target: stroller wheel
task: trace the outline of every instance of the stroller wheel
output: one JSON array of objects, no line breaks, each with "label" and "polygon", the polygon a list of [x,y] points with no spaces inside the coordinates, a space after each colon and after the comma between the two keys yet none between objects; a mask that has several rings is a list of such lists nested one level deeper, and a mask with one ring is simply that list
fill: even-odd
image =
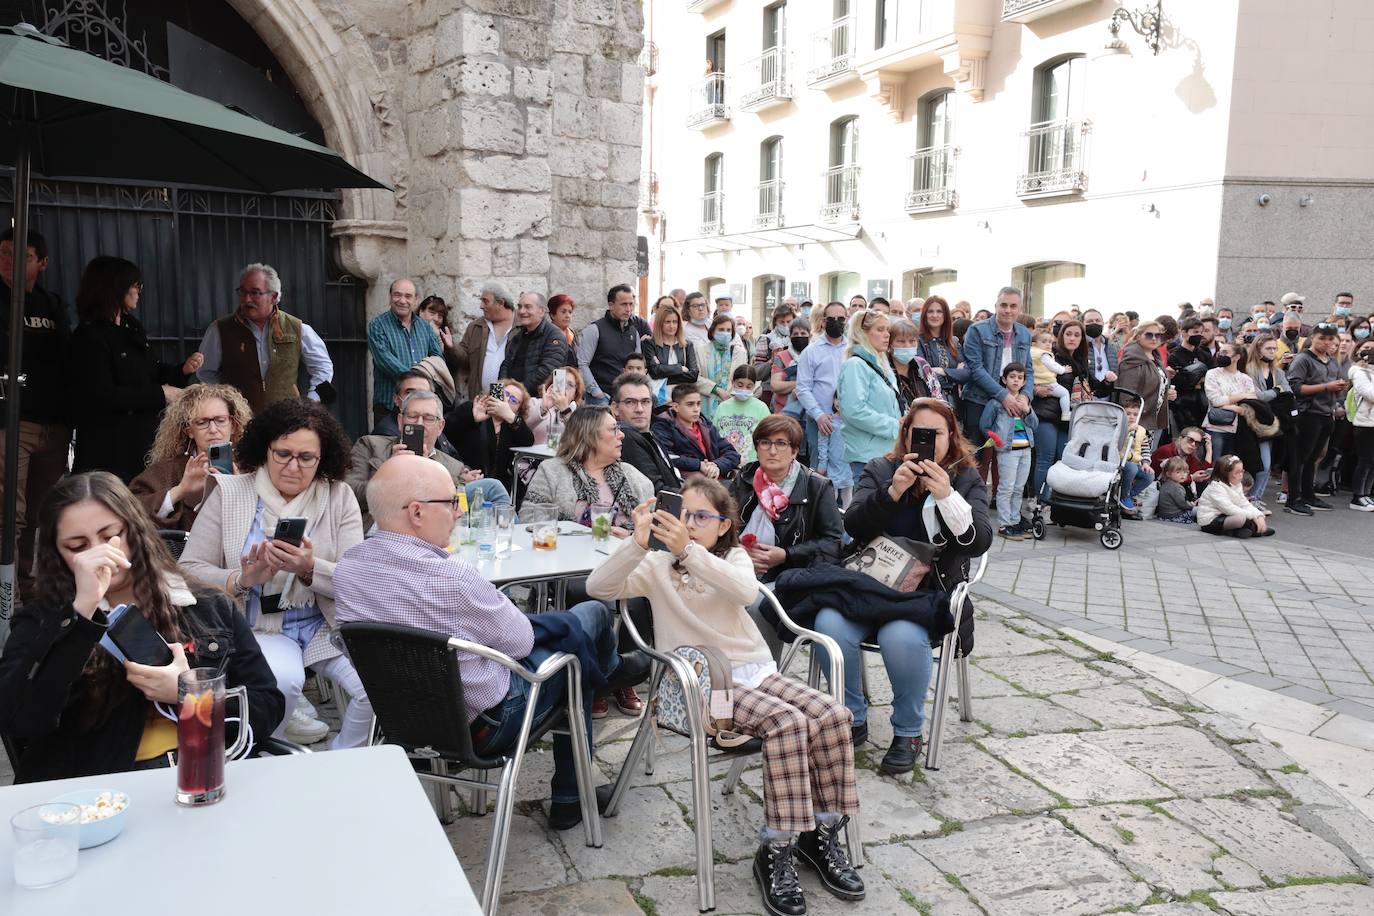
[{"label": "stroller wheel", "polygon": [[1100,534],[1100,541],[1103,547],[1110,550],[1116,550],[1123,544],[1123,538],[1120,530],[1114,527],[1103,528]]},{"label": "stroller wheel", "polygon": [[1046,532],[1046,527],[1044,521],[1037,516],[1032,523],[1032,535],[1035,540],[1040,540],[1044,539]]}]

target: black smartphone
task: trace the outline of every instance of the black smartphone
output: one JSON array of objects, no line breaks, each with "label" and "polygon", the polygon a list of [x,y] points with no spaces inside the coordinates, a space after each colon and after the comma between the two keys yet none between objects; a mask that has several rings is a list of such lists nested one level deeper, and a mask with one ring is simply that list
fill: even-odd
[{"label": "black smartphone", "polygon": [[488,392],[488,396],[493,400],[502,401],[505,399],[505,391],[503,386],[498,381],[490,384]]},{"label": "black smartphone", "polygon": [[229,442],[211,444],[208,449],[209,464],[223,474],[233,475],[233,461],[232,446]]},{"label": "black smartphone", "polygon": [[304,536],[307,523],[307,519],[303,517],[285,517],[278,520],[273,539],[283,541],[297,547],[301,545]]},{"label": "black smartphone", "polygon": [[913,427],[910,431],[908,453],[916,455],[916,461],[934,460],[935,456],[936,433],[935,429],[924,427]]},{"label": "black smartphone", "polygon": [[414,455],[425,456],[424,441],[424,428],[422,424],[405,423],[403,427],[402,434],[402,442]]},{"label": "black smartphone", "polygon": [[109,637],[129,661],[152,666],[164,666],[172,663],[174,657],[167,643],[135,606],[130,605],[108,630]]},{"label": "black smartphone", "polygon": [[[680,518],[682,510],[682,495],[678,491],[664,490],[657,494],[655,511],[662,510]],[[667,551],[668,547],[651,532],[649,539],[650,549]]]}]

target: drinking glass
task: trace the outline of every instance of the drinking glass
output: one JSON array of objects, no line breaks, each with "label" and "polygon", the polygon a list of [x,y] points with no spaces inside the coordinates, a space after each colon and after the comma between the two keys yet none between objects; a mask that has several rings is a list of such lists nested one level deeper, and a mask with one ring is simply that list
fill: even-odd
[{"label": "drinking glass", "polygon": [[532,546],[537,550],[555,550],[557,546],[558,530],[558,517],[557,508],[551,504],[525,503],[521,510],[521,515],[529,525],[532,535]]},{"label": "drinking glass", "polygon": [[33,889],[52,887],[70,878],[77,870],[81,813],[80,805],[65,803],[47,803],[24,809],[10,818],[14,839],[13,870],[16,886]]},{"label": "drinking glass", "polygon": [[513,545],[513,538],[516,519],[516,508],[512,505],[503,505],[495,508],[497,535],[497,542],[496,547],[498,553],[510,553]]},{"label": "drinking glass", "polygon": [[[238,756],[247,745],[248,692],[244,686],[226,688],[226,675],[213,668],[194,668],[181,673],[178,678],[179,710],[177,728],[178,737],[176,802],[181,805],[196,806],[216,803],[225,796],[224,772],[226,756]],[[226,752],[224,741],[226,696],[234,694],[239,701],[240,725],[234,746]]]},{"label": "drinking glass", "polygon": [[589,508],[592,538],[595,541],[604,541],[609,540],[615,512],[615,505],[608,503],[594,503]]}]

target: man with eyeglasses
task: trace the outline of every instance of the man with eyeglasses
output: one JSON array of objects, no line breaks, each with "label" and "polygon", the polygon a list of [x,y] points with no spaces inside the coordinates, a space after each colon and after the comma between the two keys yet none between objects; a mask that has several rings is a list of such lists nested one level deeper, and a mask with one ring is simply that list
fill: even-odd
[{"label": "man with eyeglasses", "polygon": [[[408,425],[423,426],[424,457],[438,463],[448,471],[454,488],[462,489],[470,506],[480,506],[485,500],[497,505],[508,505],[511,501],[509,493],[499,480],[484,478],[481,469],[469,469],[461,461],[439,450],[438,445],[445,426],[441,399],[428,389],[418,389],[407,394],[396,416],[399,430]],[[354,491],[362,511],[364,531],[372,525],[367,499],[367,483],[387,460],[398,455],[413,454],[399,436],[367,435],[359,438],[354,444],[351,455],[351,463],[344,480]]]},{"label": "man with eyeglasses", "polygon": [[374,423],[394,410],[392,396],[400,375],[411,369],[427,356],[443,356],[442,345],[432,325],[426,320],[415,321],[416,287],[412,280],[402,277],[393,281],[389,287],[390,309],[372,319],[367,326],[368,347],[373,361],[373,395],[372,406]]},{"label": "man with eyeglasses", "polygon": [[1286,374],[1296,398],[1298,422],[1294,460],[1298,479],[1294,480],[1290,472],[1289,498],[1284,507],[1285,512],[1310,516],[1316,511],[1331,511],[1332,505],[1318,498],[1315,489],[1315,474],[1317,463],[1326,447],[1332,431],[1337,413],[1344,411],[1344,393],[1349,384],[1341,375],[1339,362],[1335,359],[1338,343],[1338,330],[1334,324],[1320,323],[1313,327],[1309,347],[1295,357]]},{"label": "man with eyeglasses", "polygon": [[627,372],[617,377],[611,388],[611,409],[623,434],[621,461],[630,464],[646,476],[652,484],[655,493],[668,489],[677,489],[682,483],[681,476],[673,465],[670,458],[651,431],[654,400],[649,377],[643,373]]},{"label": "man with eyeglasses", "polygon": [[1300,325],[1299,331],[1303,337],[1311,336],[1312,327],[1302,321],[1305,310],[1305,296],[1290,291],[1281,297],[1280,302],[1286,322],[1289,315],[1296,315]]},{"label": "man with eyeglasses", "polygon": [[243,269],[236,292],[240,306],[233,314],[213,322],[207,329],[199,349],[205,360],[196,375],[201,382],[233,384],[244,395],[255,415],[276,401],[303,396],[328,403],[333,400],[333,366],[324,342],[308,324],[280,309],[281,281],[275,268],[257,262]]},{"label": "man with eyeglasses", "polygon": [[[446,634],[500,651],[532,673],[558,649],[567,648],[593,658],[611,687],[630,686],[643,680],[650,668],[641,653],[617,654],[612,612],[600,601],[584,601],[563,614],[524,614],[471,564],[446,551],[452,529],[461,514],[450,475],[441,467],[412,455],[401,455],[384,462],[367,486],[367,499],[376,519],[377,532],[348,551],[336,564],[334,576],[337,621],[397,624]],[[481,756],[499,757],[515,746],[529,698],[530,683],[495,661],[459,653],[463,694],[474,750]],[[581,821],[572,747],[568,735],[554,736],[549,827],[567,830]],[[534,713],[535,727],[566,708],[566,677],[553,677],[541,687]],[[594,690],[583,690],[583,713],[589,744],[592,738],[591,705]],[[610,785],[597,788],[597,801],[602,811],[610,799]],[[596,681],[595,673],[584,669],[584,681]]]}]

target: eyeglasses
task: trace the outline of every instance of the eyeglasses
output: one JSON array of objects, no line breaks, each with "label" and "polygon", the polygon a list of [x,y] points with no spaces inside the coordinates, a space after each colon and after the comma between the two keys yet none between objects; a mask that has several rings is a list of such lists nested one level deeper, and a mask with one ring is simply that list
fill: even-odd
[{"label": "eyeglasses", "polygon": [[755,446],[757,451],[770,450],[788,450],[793,448],[792,443],[787,440],[775,439],[757,440]]},{"label": "eyeglasses", "polygon": [[231,418],[226,415],[221,415],[217,416],[196,418],[191,421],[191,425],[195,428],[202,431],[206,430],[213,426],[222,428],[231,425]]},{"label": "eyeglasses", "polygon": [[703,510],[697,510],[697,511],[686,513],[684,517],[686,524],[690,527],[703,527],[714,521],[727,521],[725,516]]},{"label": "eyeglasses", "polygon": [[416,500],[415,502],[422,504],[447,504],[451,512],[455,513],[459,511],[461,504],[462,494],[455,493],[452,497],[437,499]]},{"label": "eyeglasses", "polygon": [[648,408],[652,407],[654,402],[652,398],[636,399],[627,399],[620,399],[617,403],[630,407],[635,407]]},{"label": "eyeglasses", "polygon": [[421,423],[429,426],[433,426],[442,422],[443,418],[438,416],[407,413],[402,415],[405,422],[414,424]]},{"label": "eyeglasses", "polygon": [[251,289],[246,289],[239,287],[235,290],[239,297],[247,297],[256,299],[266,297],[273,294],[271,290]]},{"label": "eyeglasses", "polygon": [[269,454],[276,463],[284,467],[290,464],[293,459],[302,470],[314,467],[320,459],[320,455],[316,453],[295,453],[286,449],[269,448]]}]

